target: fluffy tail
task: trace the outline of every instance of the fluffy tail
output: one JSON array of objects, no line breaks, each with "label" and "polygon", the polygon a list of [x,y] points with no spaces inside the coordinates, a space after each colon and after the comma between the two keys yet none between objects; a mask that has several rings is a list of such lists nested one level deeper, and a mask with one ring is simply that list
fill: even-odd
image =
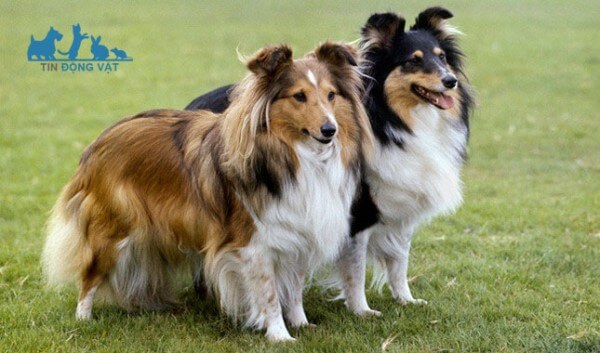
[{"label": "fluffy tail", "polygon": [[[169,257],[165,251],[165,247],[160,245],[159,236],[151,231],[133,231],[120,241],[110,243],[111,234],[88,234],[90,215],[98,215],[101,205],[97,204],[93,196],[85,193],[72,184],[67,186],[59,198],[53,210],[47,226],[47,239],[42,255],[42,265],[48,284],[53,287],[73,283],[84,289],[89,278],[85,276],[87,270],[94,261],[98,261],[101,256],[116,256],[114,267],[105,269],[104,278],[98,287],[101,298],[117,304],[127,310],[147,309],[154,310],[170,308],[177,304],[175,285],[179,277],[181,266],[177,266],[180,259],[188,255],[182,252],[170,251],[173,256]],[[99,236],[107,237],[103,243],[111,248],[99,250],[88,240]],[[106,228],[111,229],[109,223]]]},{"label": "fluffy tail", "polygon": [[92,257],[92,250],[84,235],[82,224],[81,213],[82,205],[84,198],[80,193],[69,199],[67,193],[67,187],[62,193],[53,209],[47,225],[47,236],[42,255],[42,265],[48,284],[54,286],[77,282],[85,265],[91,261]]}]

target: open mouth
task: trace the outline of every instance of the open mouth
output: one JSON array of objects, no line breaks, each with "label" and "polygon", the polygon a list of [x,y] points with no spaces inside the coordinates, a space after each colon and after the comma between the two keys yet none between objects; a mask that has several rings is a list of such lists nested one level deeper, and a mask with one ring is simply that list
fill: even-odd
[{"label": "open mouth", "polygon": [[414,93],[421,98],[439,108],[444,110],[452,108],[454,105],[454,98],[450,96],[446,95],[441,92],[436,92],[432,91],[420,86],[413,84],[411,88]]}]

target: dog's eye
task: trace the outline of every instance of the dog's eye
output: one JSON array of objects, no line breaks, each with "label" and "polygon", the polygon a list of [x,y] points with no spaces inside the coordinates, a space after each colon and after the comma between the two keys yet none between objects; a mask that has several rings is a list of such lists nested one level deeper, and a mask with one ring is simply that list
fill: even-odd
[{"label": "dog's eye", "polygon": [[329,92],[327,97],[329,101],[333,101],[335,98],[335,92],[331,91]]},{"label": "dog's eye", "polygon": [[294,93],[293,97],[295,100],[302,103],[307,101],[307,98],[304,92],[299,92],[295,94]]},{"label": "dog's eye", "polygon": [[445,61],[446,58],[446,54],[444,53],[440,53],[439,56],[440,60]]}]

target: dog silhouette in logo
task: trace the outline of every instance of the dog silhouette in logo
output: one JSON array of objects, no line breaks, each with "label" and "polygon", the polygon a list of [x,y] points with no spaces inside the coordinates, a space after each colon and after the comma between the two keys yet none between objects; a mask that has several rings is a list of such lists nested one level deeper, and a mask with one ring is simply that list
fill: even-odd
[{"label": "dog silhouette in logo", "polygon": [[73,37],[73,41],[71,45],[69,51],[65,52],[58,50],[59,53],[63,55],[68,55],[69,60],[74,60],[77,58],[80,47],[83,40],[89,38],[87,33],[81,34],[81,30],[80,23],[76,25],[72,25]]},{"label": "dog silhouette in logo", "polygon": [[117,48],[114,48],[110,50],[112,51],[118,60],[123,60],[130,59],[125,51]]},{"label": "dog silhouette in logo", "polygon": [[93,36],[91,36],[92,43],[91,48],[91,52],[93,55],[93,60],[106,60],[109,55],[109,51],[107,47],[103,45],[99,44],[102,38],[103,37],[99,36],[96,38]]},{"label": "dog silhouette in logo", "polygon": [[33,57],[36,56],[38,60],[42,60],[42,56],[44,60],[55,60],[54,54],[56,50],[55,41],[59,41],[62,39],[63,35],[52,27],[51,26],[45,38],[41,41],[35,40],[33,34],[31,36],[31,41],[27,53],[28,60],[33,60]]}]

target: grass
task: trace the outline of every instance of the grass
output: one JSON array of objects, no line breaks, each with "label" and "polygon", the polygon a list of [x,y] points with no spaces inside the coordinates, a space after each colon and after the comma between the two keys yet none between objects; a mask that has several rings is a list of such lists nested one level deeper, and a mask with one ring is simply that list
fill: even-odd
[{"label": "grass", "polygon": [[[249,351],[266,352],[381,352],[383,344],[387,352],[600,352],[600,102],[598,98],[600,71],[600,5],[591,1],[507,1],[489,2],[451,1],[445,4],[457,15],[453,22],[467,34],[462,42],[469,57],[468,70],[480,104],[473,119],[469,162],[463,175],[466,187],[465,204],[456,215],[439,219],[421,229],[414,242],[410,271],[414,295],[430,300],[427,307],[402,307],[394,303],[389,293],[367,293],[372,306],[385,314],[379,318],[357,318],[347,312],[341,302],[331,302],[317,289],[309,289],[304,299],[308,317],[319,327],[291,331],[298,339],[297,344],[271,345],[257,332],[236,328],[209,303],[196,303],[189,288],[181,293],[186,305],[182,312],[128,314],[114,307],[100,307],[93,322],[81,323],[74,319],[76,292],[71,288],[59,292],[45,291],[38,260],[44,240],[42,227],[59,191],[73,173],[82,149],[113,121],[139,111],[161,107],[181,108],[202,91],[239,80],[245,72],[234,50],[249,54],[267,43],[289,42],[299,56],[326,38],[348,41],[356,39],[360,27],[371,12],[393,10],[412,18],[425,6],[419,1],[390,2],[353,0],[334,3],[315,1],[259,1],[240,3],[232,1],[190,1],[173,3],[103,1],[99,2],[28,2],[4,1],[0,3],[0,166],[0,352],[226,352]],[[135,61],[121,64],[116,73],[82,72],[78,73],[42,72],[38,63],[27,62],[25,53],[32,33],[38,38],[51,24],[66,34],[59,46],[64,50],[70,42],[70,25],[79,22],[88,34],[102,35],[104,44],[125,49]]]}]

